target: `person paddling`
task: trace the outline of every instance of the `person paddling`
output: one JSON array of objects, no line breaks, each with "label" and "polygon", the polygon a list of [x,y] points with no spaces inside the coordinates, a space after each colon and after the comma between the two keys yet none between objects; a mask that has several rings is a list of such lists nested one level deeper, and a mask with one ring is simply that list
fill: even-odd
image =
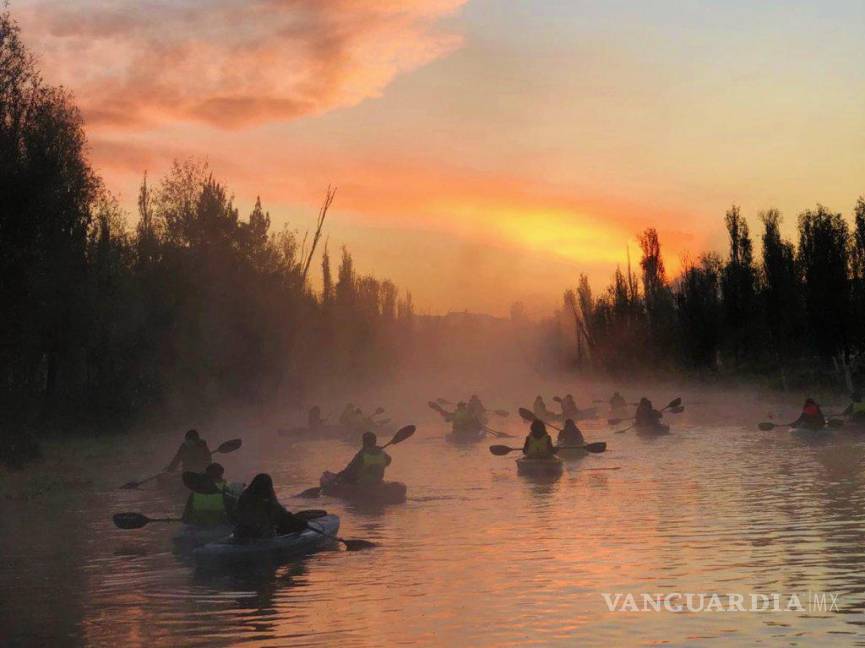
[{"label": "person paddling", "polygon": [[567,394],[561,403],[562,413],[563,418],[568,419],[576,419],[579,415],[579,410],[572,395],[571,394]]},{"label": "person paddling", "polygon": [[581,431],[572,419],[567,419],[563,428],[559,433],[557,439],[557,446],[581,446],[585,444],[585,440]]},{"label": "person paddling", "polygon": [[814,399],[808,398],[805,402],[799,418],[790,426],[794,428],[822,429],[826,424],[826,419],[821,409]]},{"label": "person paddling", "polygon": [[189,495],[182,517],[184,523],[198,526],[209,527],[228,524],[232,519],[237,501],[236,496],[227,489],[227,484],[224,478],[224,467],[218,463],[212,463],[207,467],[205,474],[210,477],[219,491],[211,494],[205,494],[193,492]]},{"label": "person paddling", "polygon": [[486,414],[487,410],[477,395],[475,394],[471,396],[471,397],[466,407],[470,415],[480,422],[485,424],[487,416]]},{"label": "person paddling", "polygon": [[321,409],[317,404],[308,411],[308,428],[313,431],[320,429],[324,425],[325,421],[321,416]]},{"label": "person paddling", "polygon": [[457,404],[457,409],[449,416],[452,423],[452,431],[455,436],[460,437],[468,437],[479,434],[483,425],[479,419],[473,415],[465,402],[462,401]]},{"label": "person paddling", "polygon": [[865,422],[865,399],[863,399],[862,393],[856,390],[851,396],[851,402],[848,406],[842,413],[843,415],[848,417],[851,422],[860,423]]},{"label": "person paddling", "polygon": [[523,448],[523,453],[525,457],[532,459],[548,459],[554,456],[556,451],[551,438],[547,431],[544,422],[539,419],[535,419],[532,423],[530,429],[530,433],[526,438]]},{"label": "person paddling", "polygon": [[625,400],[617,390],[609,400],[609,404],[611,412],[621,412],[625,410],[627,406],[627,402]]},{"label": "person paddling", "polygon": [[337,478],[340,483],[348,483],[363,486],[379,484],[383,481],[385,471],[391,462],[391,457],[377,445],[377,436],[370,431],[363,433],[361,450],[357,453],[345,469],[338,474]]},{"label": "person paddling", "polygon": [[541,395],[538,395],[533,404],[533,412],[537,418],[544,420],[548,420],[556,418],[556,415],[548,410],[544,401]]},{"label": "person paddling", "polygon": [[286,510],[279,502],[275,493],[271,476],[265,473],[259,473],[239,497],[235,511],[235,521],[234,538],[241,541],[272,537],[302,531],[307,528],[307,523]]},{"label": "person paddling", "polygon": [[638,405],[634,416],[635,422],[635,426],[639,428],[653,428],[660,425],[660,419],[664,416],[661,412],[654,409],[651,401],[643,396]]},{"label": "person paddling", "polygon": [[196,429],[191,429],[185,433],[185,439],[177,451],[169,465],[165,468],[165,472],[173,472],[177,469],[178,465],[182,466],[183,471],[203,473],[212,462],[211,453],[206,442],[200,438]]}]

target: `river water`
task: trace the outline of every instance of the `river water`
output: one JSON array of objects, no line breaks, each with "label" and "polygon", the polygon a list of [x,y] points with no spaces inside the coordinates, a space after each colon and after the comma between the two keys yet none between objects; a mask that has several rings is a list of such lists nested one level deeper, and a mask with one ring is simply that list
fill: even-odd
[{"label": "river water", "polygon": [[[356,449],[336,441],[291,444],[267,430],[248,435],[242,450],[223,459],[229,478],[247,481],[259,470],[272,472],[281,500],[290,508],[326,508],[342,517],[341,536],[373,540],[380,546],[364,552],[328,551],[261,573],[199,575],[170,551],[171,524],[152,524],[135,532],[114,529],[109,516],[120,510],[140,511],[152,516],[180,513],[183,499],[155,488],[121,491],[115,485],[163,463],[174,436],[134,446],[119,438],[49,460],[38,476],[6,478],[0,536],[0,645],[214,645],[291,646],[468,645],[646,645],[701,646],[863,644],[865,494],[862,465],[865,444],[845,433],[824,444],[801,440],[786,431],[758,432],[755,427],[674,417],[671,436],[647,440],[600,423],[583,425],[588,440],[608,440],[609,452],[570,463],[560,480],[541,482],[516,475],[513,457],[492,457],[485,444],[460,449],[444,442],[444,425],[425,411],[415,437],[391,449],[394,462],[387,477],[408,483],[409,502],[381,510],[357,510],[332,499],[298,500],[291,496],[316,482],[322,470],[340,468]],[[726,610],[729,595],[779,595],[781,611],[700,611],[699,599],[692,599],[692,610],[675,608],[678,593],[718,594]],[[670,609],[643,611],[642,595],[666,595]],[[811,606],[814,592],[836,597],[837,610]],[[526,429],[513,415],[496,423],[503,430],[522,435]],[[642,611],[620,608],[630,593]],[[603,594],[620,603],[611,611]],[[212,447],[228,436],[210,436]]]}]

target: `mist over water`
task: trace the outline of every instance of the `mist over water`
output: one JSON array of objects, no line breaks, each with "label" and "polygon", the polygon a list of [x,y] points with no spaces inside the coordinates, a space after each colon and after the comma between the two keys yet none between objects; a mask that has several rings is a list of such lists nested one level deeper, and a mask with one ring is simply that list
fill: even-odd
[{"label": "mist over water", "polygon": [[[855,435],[838,432],[829,443],[804,442],[786,430],[756,431],[757,420],[794,418],[797,408],[749,390],[690,392],[660,383],[622,390],[629,401],[646,392],[658,406],[681,394],[687,411],[665,417],[674,434],[653,440],[616,432],[603,418],[580,424],[588,441],[607,440],[608,452],[568,463],[562,478],[546,481],[517,476],[513,456],[495,457],[486,450],[489,443],[520,445],[527,428],[515,412],[538,394],[573,393],[581,407],[610,393],[612,386],[561,381],[487,355],[486,371],[458,372],[430,363],[429,372],[409,371],[402,380],[353,399],[367,411],[383,405],[395,426],[417,424],[416,436],[388,450],[395,460],[386,477],[408,484],[407,504],[366,510],[330,498],[300,499],[293,496],[316,483],[322,471],[342,469],[357,448],[341,441],[291,441],[276,434],[277,427],[302,423],[302,411],[218,416],[200,430],[212,446],[237,435],[245,439],[241,451],[220,457],[229,479],[248,482],[257,471],[271,472],[281,501],[290,509],[324,508],[341,516],[341,537],[370,539],[380,546],[365,552],[328,551],[265,571],[200,573],[169,550],[173,526],[154,523],[133,532],[113,528],[110,514],[128,510],[155,516],[179,514],[185,495],[147,486],[127,492],[116,486],[163,467],[183,432],[161,428],[122,438],[60,442],[49,447],[46,462],[26,473],[6,475],[0,582],[0,635],[14,642],[93,645],[146,642],[150,645],[369,645],[417,643],[439,645],[716,645],[824,643],[831,640],[859,644],[865,596],[861,531],[865,509],[861,466],[865,447]],[[602,593],[647,593],[836,593],[840,611],[807,613],[610,612]],[[495,418],[489,425],[517,437],[459,448],[443,441],[448,427],[425,403],[436,396],[456,400],[477,390],[489,408],[508,408],[508,418]],[[322,407],[335,413],[343,397]]]}]

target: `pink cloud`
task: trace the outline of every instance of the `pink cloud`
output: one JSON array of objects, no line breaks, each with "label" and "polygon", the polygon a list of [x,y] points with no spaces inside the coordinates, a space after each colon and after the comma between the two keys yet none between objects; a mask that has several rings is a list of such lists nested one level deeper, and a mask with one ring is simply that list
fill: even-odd
[{"label": "pink cloud", "polygon": [[395,77],[445,55],[461,45],[461,37],[442,28],[439,21],[455,13],[467,0],[368,0],[155,0],[136,2],[117,0],[30,0],[16,9],[26,38],[42,60],[42,67],[49,79],[74,89],[90,127],[151,128],[178,121],[196,121],[228,130],[274,121],[285,121],[353,105],[380,94]]}]

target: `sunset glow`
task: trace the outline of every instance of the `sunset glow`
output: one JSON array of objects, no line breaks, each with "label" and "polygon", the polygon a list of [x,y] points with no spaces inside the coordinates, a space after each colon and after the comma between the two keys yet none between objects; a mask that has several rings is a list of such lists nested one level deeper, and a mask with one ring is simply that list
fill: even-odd
[{"label": "sunset glow", "polygon": [[[723,211],[735,202],[754,225],[760,209],[781,208],[789,234],[799,212],[820,202],[847,214],[865,187],[865,84],[862,4],[840,0],[811,5],[729,3],[511,3],[488,0],[417,0],[413,2],[240,0],[124,2],[17,0],[11,6],[48,79],[71,87],[84,112],[94,165],[134,218],[136,190],[144,171],[157,178],[178,156],[206,158],[246,212],[259,194],[277,226],[309,227],[327,185],[340,187],[328,230],[331,247],[348,243],[359,265],[414,292],[419,308],[434,312],[465,309],[504,313],[515,300],[550,309],[583,271],[600,287],[635,246],[635,235],[650,225],[658,229],[671,273],[685,253],[724,248]],[[503,284],[497,278],[503,269],[519,268],[520,276]],[[467,284],[465,268],[478,270]]]}]

